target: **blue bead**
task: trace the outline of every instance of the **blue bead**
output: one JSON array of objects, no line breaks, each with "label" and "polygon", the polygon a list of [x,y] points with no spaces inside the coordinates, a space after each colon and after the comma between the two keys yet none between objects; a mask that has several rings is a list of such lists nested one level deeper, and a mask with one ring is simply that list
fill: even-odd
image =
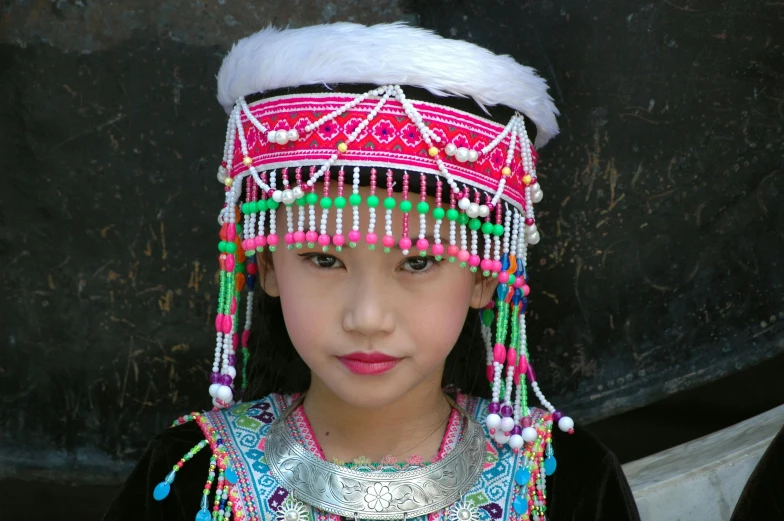
[{"label": "blue bead", "polygon": [[528,503],[527,499],[524,499],[520,497],[516,497],[513,503],[513,507],[516,513],[521,516],[528,512]]},{"label": "blue bead", "polygon": [[153,495],[154,499],[160,501],[164,499],[169,495],[170,491],[170,484],[164,481],[158,484],[153,491]]},{"label": "blue bead", "polygon": [[503,254],[501,258],[502,268],[503,271],[507,271],[510,265],[509,256],[508,254]]},{"label": "blue bead", "polygon": [[200,510],[197,514],[195,518],[196,521],[210,521],[212,516],[211,515],[208,510]]},{"label": "blue bead", "polygon": [[246,283],[250,291],[253,291],[255,286],[256,278],[256,277],[252,275],[248,275],[246,278]]},{"label": "blue bead", "polygon": [[556,460],[554,456],[550,456],[545,459],[544,464],[545,472],[546,476],[550,476],[556,471],[557,465]]},{"label": "blue bead", "polygon": [[235,472],[232,467],[227,467],[224,473],[225,478],[232,484],[234,484],[237,482],[238,478]]},{"label": "blue bead", "polygon": [[515,477],[515,480],[518,485],[524,486],[529,482],[530,478],[530,471],[526,468],[522,467],[517,470]]},{"label": "blue bead", "polygon": [[497,294],[499,298],[503,300],[505,298],[508,291],[508,286],[505,284],[499,284],[497,288]]}]

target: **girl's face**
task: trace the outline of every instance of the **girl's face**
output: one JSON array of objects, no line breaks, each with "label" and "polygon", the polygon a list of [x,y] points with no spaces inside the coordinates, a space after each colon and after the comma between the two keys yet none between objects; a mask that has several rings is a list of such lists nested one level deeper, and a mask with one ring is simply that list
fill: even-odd
[{"label": "girl's face", "polygon": [[[336,252],[333,246],[325,253],[320,247],[289,250],[284,244],[272,254],[272,265],[263,267],[265,292],[280,298],[287,330],[295,348],[311,370],[313,381],[322,384],[345,403],[360,407],[378,407],[391,403],[413,391],[440,388],[445,359],[453,347],[463,326],[469,307],[482,307],[491,299],[495,282],[447,260],[437,261],[432,257],[420,257],[414,247],[406,257],[398,247],[385,254],[379,242],[384,230],[384,208],[377,208],[376,232],[379,236],[378,248],[372,252],[363,241],[355,248],[344,247],[343,252]],[[414,210],[409,216],[409,235],[415,244],[419,231],[418,214]],[[402,214],[396,210],[393,214],[392,228],[396,239],[402,235]],[[344,209],[344,235],[352,228],[351,208]],[[360,211],[360,230],[367,230],[368,209],[363,205]],[[281,205],[277,218],[280,227],[286,224],[286,210]],[[441,231],[442,240],[448,242],[448,225],[445,221]],[[335,210],[331,209],[328,230],[334,230]],[[432,235],[434,219],[429,214],[427,235]],[[366,189],[361,189],[364,201],[368,194]],[[414,204],[420,196],[411,193]],[[428,200],[432,209],[435,200]]]}]

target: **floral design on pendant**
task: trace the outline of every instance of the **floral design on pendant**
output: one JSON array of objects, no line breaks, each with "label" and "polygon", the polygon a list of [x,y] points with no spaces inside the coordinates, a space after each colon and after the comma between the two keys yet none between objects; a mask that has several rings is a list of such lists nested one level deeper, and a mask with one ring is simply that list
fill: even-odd
[{"label": "floral design on pendant", "polygon": [[459,501],[451,506],[448,516],[448,521],[478,521],[478,516],[477,514],[478,510],[471,501]]},{"label": "floral design on pendant", "polygon": [[289,495],[279,507],[276,512],[276,521],[309,521],[309,514],[304,504]]},{"label": "floral design on pendant", "polygon": [[368,487],[366,491],[365,500],[368,504],[369,508],[373,509],[378,512],[388,508],[391,502],[392,496],[388,487],[377,482],[372,487]]}]

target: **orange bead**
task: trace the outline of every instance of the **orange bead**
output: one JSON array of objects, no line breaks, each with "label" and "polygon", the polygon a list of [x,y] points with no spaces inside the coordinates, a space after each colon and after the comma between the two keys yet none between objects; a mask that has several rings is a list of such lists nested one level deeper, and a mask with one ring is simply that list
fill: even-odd
[{"label": "orange bead", "polygon": [[235,289],[238,293],[239,292],[244,288],[245,282],[245,278],[243,274],[239,273],[235,275]]},{"label": "orange bead", "polygon": [[224,223],[221,227],[220,229],[219,236],[222,241],[226,241],[227,239],[227,230],[228,224]]}]

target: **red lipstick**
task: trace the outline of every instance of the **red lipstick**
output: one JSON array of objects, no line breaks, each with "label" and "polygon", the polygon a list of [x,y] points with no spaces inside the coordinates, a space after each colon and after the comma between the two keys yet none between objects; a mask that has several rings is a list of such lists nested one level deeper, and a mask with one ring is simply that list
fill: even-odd
[{"label": "red lipstick", "polygon": [[381,374],[390,370],[401,360],[398,358],[375,352],[357,352],[346,355],[337,358],[353,373],[360,375],[374,375]]}]

